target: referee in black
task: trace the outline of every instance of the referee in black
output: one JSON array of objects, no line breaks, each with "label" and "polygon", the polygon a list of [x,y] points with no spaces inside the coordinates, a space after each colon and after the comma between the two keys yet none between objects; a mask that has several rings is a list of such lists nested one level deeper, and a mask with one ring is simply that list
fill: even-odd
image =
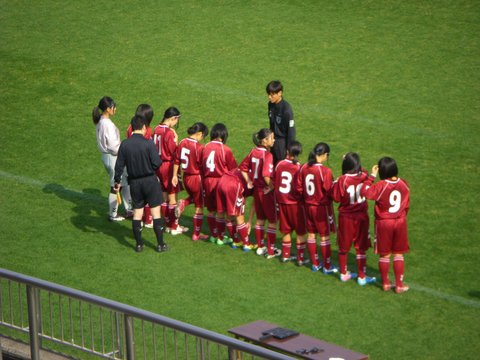
[{"label": "referee in black", "polygon": [[118,155],[115,166],[114,189],[119,192],[120,186],[120,182],[123,172],[124,167],[126,166],[128,175],[128,181],[132,198],[133,212],[132,228],[136,243],[136,251],[141,252],[143,248],[141,219],[143,215],[143,209],[146,204],[150,205],[151,212],[153,219],[153,226],[157,239],[157,252],[163,252],[168,250],[167,246],[163,240],[163,229],[160,208],[163,198],[158,179],[154,171],[160,167],[161,160],[155,147],[152,141],[147,140],[143,137],[146,131],[146,121],[144,117],[136,114],[131,121],[132,131],[132,136],[121,143],[118,151]]},{"label": "referee in black", "polygon": [[268,106],[269,127],[273,131],[275,138],[275,142],[271,150],[275,165],[281,160],[285,159],[288,145],[296,139],[296,131],[292,108],[288,102],[283,99],[283,86],[281,82],[277,80],[274,80],[267,84],[266,89],[269,101]]}]

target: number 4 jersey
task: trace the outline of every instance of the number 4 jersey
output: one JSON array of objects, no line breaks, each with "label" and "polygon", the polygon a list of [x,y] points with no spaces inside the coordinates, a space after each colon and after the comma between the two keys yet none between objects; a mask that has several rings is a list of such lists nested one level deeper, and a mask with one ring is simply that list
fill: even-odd
[{"label": "number 4 jersey", "polygon": [[360,195],[375,201],[375,218],[379,220],[384,219],[394,219],[406,217],[409,207],[409,189],[408,184],[403,180],[397,177],[395,180],[389,179],[382,180],[372,185],[374,178],[370,176],[360,191]]}]

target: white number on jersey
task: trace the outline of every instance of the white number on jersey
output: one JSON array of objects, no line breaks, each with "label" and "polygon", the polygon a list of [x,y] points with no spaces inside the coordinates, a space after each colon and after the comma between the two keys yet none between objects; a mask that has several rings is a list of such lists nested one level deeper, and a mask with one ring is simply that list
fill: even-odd
[{"label": "white number on jersey", "polygon": [[314,195],[315,191],[314,176],[313,174],[308,174],[305,178],[306,191],[309,196],[310,196]]},{"label": "white number on jersey", "polygon": [[390,212],[388,213],[395,213],[400,209],[401,203],[401,193],[397,190],[395,190],[390,193],[389,200],[391,206],[388,211]]},{"label": "white number on jersey", "polygon": [[363,185],[364,184],[359,184],[355,187],[354,185],[350,185],[347,189],[348,194],[349,192],[350,200],[350,205],[354,205],[356,201],[359,204],[364,202],[365,201],[365,197],[362,197],[360,194],[361,189]]},{"label": "white number on jersey", "polygon": [[186,169],[188,167],[189,163],[189,159],[190,149],[186,148],[182,148],[181,153],[181,161],[182,159],[181,165],[182,169]]},{"label": "white number on jersey", "polygon": [[215,155],[215,151],[212,151],[208,156],[206,161],[206,165],[210,172],[214,172],[215,170],[215,160],[214,162]]},{"label": "white number on jersey", "polygon": [[158,153],[160,157],[161,155],[161,135],[155,134],[154,137],[154,142],[158,150]]},{"label": "white number on jersey", "polygon": [[292,175],[290,172],[284,171],[281,174],[281,186],[279,187],[279,191],[284,194],[286,194],[290,193],[291,189]]},{"label": "white number on jersey", "polygon": [[254,179],[258,179],[258,169],[260,161],[260,159],[253,157],[252,156],[251,160],[255,167],[254,172],[254,177],[253,177]]}]

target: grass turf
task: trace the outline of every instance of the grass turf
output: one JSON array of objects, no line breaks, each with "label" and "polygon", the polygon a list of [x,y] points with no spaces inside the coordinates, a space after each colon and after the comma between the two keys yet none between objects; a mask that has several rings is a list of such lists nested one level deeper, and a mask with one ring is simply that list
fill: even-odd
[{"label": "grass turf", "polygon": [[[421,358],[425,359],[474,358],[479,349],[479,291],[477,273],[479,217],[478,203],[479,117],[479,4],[472,2],[365,2],[283,1],[274,4],[265,1],[139,2],[77,1],[73,3],[48,2],[0,1],[0,55],[0,112],[2,116],[0,171],[1,237],[0,266],[110,298],[223,333],[229,328],[256,319],[268,320],[381,359]],[[154,232],[146,231],[147,250],[135,255],[129,223],[115,224],[106,223],[106,177],[96,146],[90,111],[102,95],[110,95],[118,102],[118,115],[113,119],[123,133],[138,102],[152,103],[159,121],[164,108],[174,104],[183,112],[180,134],[193,122],[202,121],[210,126],[221,120],[231,131],[228,143],[239,161],[251,147],[251,133],[267,125],[265,84],[276,77],[285,83],[285,98],[292,104],[297,122],[297,134],[307,153],[318,141],[327,141],[333,149],[329,164],[338,177],[342,153],[357,150],[367,168],[387,154],[397,159],[401,175],[411,186],[411,211],[409,215],[410,254],[406,256],[406,280],[413,290],[401,296],[385,294],[375,287],[362,288],[288,264],[267,262],[251,254],[189,241],[187,237],[167,238],[173,251],[160,255],[153,252]],[[376,256],[369,252],[369,273],[376,272]],[[192,210],[187,209],[185,223],[191,222]]]}]

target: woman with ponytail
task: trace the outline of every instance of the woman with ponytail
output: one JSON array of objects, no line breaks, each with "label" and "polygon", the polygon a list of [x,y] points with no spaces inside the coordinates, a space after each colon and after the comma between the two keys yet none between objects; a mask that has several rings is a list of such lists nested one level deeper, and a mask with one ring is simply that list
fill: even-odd
[{"label": "woman with ponytail", "polygon": [[[112,98],[105,96],[100,99],[97,106],[93,108],[92,115],[93,122],[96,127],[96,136],[98,149],[101,153],[101,158],[110,180],[110,192],[108,197],[109,211],[109,221],[121,221],[126,218],[119,215],[118,210],[117,193],[114,189],[114,170],[120,143],[120,132],[111,119],[116,113],[116,104]],[[124,176],[120,187],[120,191],[123,197],[127,217],[132,215],[131,199],[129,187],[126,181],[127,176]]]}]

